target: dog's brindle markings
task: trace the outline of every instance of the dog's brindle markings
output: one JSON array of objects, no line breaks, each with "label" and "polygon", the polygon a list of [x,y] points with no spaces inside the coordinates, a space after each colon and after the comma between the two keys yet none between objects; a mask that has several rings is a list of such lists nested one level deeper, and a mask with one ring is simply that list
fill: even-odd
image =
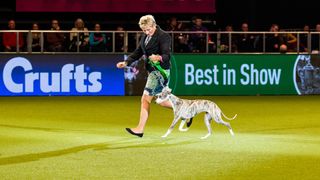
[{"label": "dog's brindle markings", "polygon": [[221,115],[222,114],[226,119],[231,120],[236,118],[237,114],[232,118],[229,118],[225,116],[221,110],[214,102],[207,100],[193,100],[181,99],[171,93],[171,89],[165,87],[162,92],[157,95],[157,99],[156,101],[158,104],[168,100],[171,102],[173,108],[174,114],[174,119],[170,127],[166,133],[161,137],[167,137],[172,131],[179,119],[183,119],[179,127],[179,131],[187,131],[189,128],[183,128],[184,124],[186,123],[186,119],[191,118],[189,122],[191,126],[193,116],[194,117],[197,113],[206,112],[204,120],[208,130],[208,134],[207,134],[200,139],[205,139],[212,134],[212,130],[210,124],[213,118],[218,124],[222,124],[228,127],[230,133],[233,137],[234,134],[232,129],[230,123],[223,121]]}]

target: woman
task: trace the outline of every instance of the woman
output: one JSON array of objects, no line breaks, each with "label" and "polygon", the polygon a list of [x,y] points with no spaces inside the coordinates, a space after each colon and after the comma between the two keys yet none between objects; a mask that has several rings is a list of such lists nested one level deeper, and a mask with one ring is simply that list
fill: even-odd
[{"label": "woman", "polygon": [[[141,58],[144,60],[145,65],[148,72],[148,77],[147,81],[141,100],[140,120],[138,126],[132,129],[126,128],[129,133],[142,138],[144,130],[149,114],[150,108],[150,104],[155,95],[161,92],[164,86],[166,86],[168,82],[170,66],[171,39],[169,35],[165,32],[157,25],[155,20],[152,15],[145,15],[140,18],[139,25],[144,33],[141,38],[141,40],[136,50],[132,54],[128,56],[127,60],[117,63],[117,68],[123,68],[130,65]],[[167,101],[161,104],[162,106],[171,108],[171,104]],[[154,63],[160,63],[160,67],[153,64]]]},{"label": "woman", "polygon": [[[79,51],[82,52],[88,52],[89,50],[89,34],[88,30],[85,26],[84,21],[80,18],[78,18],[75,22],[74,26],[76,26],[71,29],[70,35],[70,39],[71,43],[69,47],[69,51],[74,52],[78,51],[77,50],[77,46],[79,46]],[[79,34],[79,40],[78,37],[78,32]]]},{"label": "woman", "polygon": [[94,31],[95,29],[95,32],[91,32],[89,36],[90,50],[92,52],[105,52],[106,50],[106,38],[105,34],[100,32],[101,28],[100,24],[95,24]]},{"label": "woman", "polygon": [[[41,33],[39,32],[33,32],[27,35],[31,37],[27,37],[29,38],[27,39],[31,41],[31,45],[30,49],[27,50],[30,52],[40,52],[41,50],[40,39],[41,41]],[[32,30],[37,31],[39,30],[39,27],[37,23],[33,23],[32,26]]]}]

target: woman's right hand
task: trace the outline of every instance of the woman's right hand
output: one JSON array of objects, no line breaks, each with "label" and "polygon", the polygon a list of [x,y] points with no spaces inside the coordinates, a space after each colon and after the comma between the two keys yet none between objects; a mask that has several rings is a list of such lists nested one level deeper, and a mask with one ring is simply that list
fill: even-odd
[{"label": "woman's right hand", "polygon": [[122,62],[118,62],[116,66],[118,67],[116,68],[123,68],[127,66],[127,62],[123,61]]}]

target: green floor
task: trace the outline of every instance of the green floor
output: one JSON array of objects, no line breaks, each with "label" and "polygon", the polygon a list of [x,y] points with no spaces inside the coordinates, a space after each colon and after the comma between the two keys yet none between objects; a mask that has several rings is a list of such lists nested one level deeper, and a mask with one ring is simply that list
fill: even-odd
[{"label": "green floor", "polygon": [[199,138],[207,133],[203,120],[203,114],[197,115],[191,128],[188,132],[179,132],[177,126],[167,139],[161,138],[171,123],[173,116],[171,110],[152,104],[151,115],[143,138],[137,138],[125,133],[124,127],[134,127],[138,121],[140,97],[0,97],[0,179],[305,179],[320,179],[320,96],[243,96],[239,97],[229,96],[218,97],[196,97],[213,100],[218,104],[227,116],[233,116],[236,112],[239,116],[231,123],[235,133],[235,137],[231,137],[227,129],[223,125],[212,124],[214,135],[204,141]]}]

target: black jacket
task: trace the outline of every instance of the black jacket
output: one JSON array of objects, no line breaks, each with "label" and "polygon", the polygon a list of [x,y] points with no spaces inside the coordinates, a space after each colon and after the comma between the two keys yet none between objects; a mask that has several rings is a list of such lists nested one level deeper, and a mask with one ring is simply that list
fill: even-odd
[{"label": "black jacket", "polygon": [[146,58],[153,54],[162,56],[162,62],[160,62],[161,67],[164,69],[170,69],[170,61],[171,53],[170,55],[171,49],[171,38],[169,34],[164,31],[158,26],[157,26],[156,30],[152,37],[148,43],[146,47],[145,44],[145,40],[147,36],[144,33],[142,36],[139,45],[135,51],[130,55],[128,57],[126,61],[128,64],[126,65],[129,65],[135,61],[139,60],[142,57],[145,63],[146,69],[150,72],[156,70],[148,63],[150,59]]}]

